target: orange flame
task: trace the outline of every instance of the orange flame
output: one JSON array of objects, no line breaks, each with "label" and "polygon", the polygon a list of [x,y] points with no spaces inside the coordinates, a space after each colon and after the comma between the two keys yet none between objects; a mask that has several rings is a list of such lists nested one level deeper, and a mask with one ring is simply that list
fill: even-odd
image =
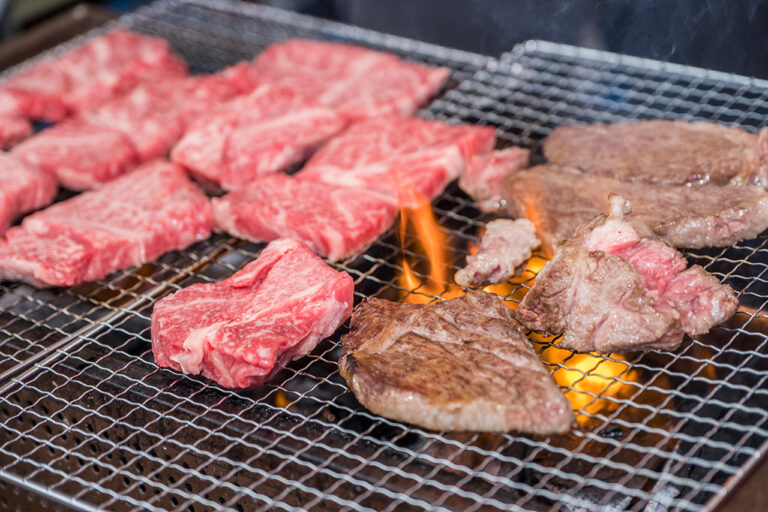
[{"label": "orange flame", "polygon": [[[638,381],[640,377],[623,356],[613,354],[606,357],[591,354],[577,353],[548,344],[552,339],[531,333],[530,338],[542,360],[556,366],[552,376],[557,384],[568,389],[564,394],[578,413],[577,420],[580,425],[588,425],[592,420],[591,416],[596,413],[605,413],[618,408],[621,399],[630,397],[638,388],[625,383]],[[440,296],[446,300],[464,295],[463,290],[454,283],[447,264],[452,255],[447,236],[441,229],[427,198],[421,197],[418,206],[414,208],[400,208],[401,219],[399,233],[401,246],[405,252],[407,234],[413,234],[429,264],[429,271],[425,280],[420,279],[413,268],[414,262],[403,256],[402,272],[397,279],[398,284],[404,291],[402,300],[407,303],[426,304],[434,301],[433,296]],[[484,287],[484,291],[512,299],[503,302],[514,310],[527,291],[520,283],[533,284],[532,280],[544,266],[547,260],[537,253],[527,263],[525,269],[508,282]],[[471,254],[477,252],[477,247],[469,247]]]},{"label": "orange flame", "polygon": [[411,191],[411,197],[418,197],[418,206],[411,208],[400,208],[400,244],[404,251],[406,244],[406,234],[410,225],[429,264],[429,272],[425,283],[417,277],[404,254],[402,264],[402,272],[398,279],[398,285],[407,291],[403,302],[425,304],[433,300],[432,296],[440,296],[447,300],[465,294],[461,288],[452,283],[452,276],[448,279],[447,272],[448,268],[447,261],[450,254],[450,248],[447,237],[441,229],[433,212],[429,200],[423,196]]},{"label": "orange flame", "polygon": [[616,354],[605,356],[574,352],[552,346],[545,349],[539,356],[548,363],[560,365],[553,373],[553,377],[558,385],[568,388],[565,395],[574,409],[578,411],[577,420],[580,425],[587,425],[592,414],[614,410],[620,405],[620,400],[628,397],[638,389],[624,382],[636,382],[639,377],[637,371],[633,369],[623,356]]}]

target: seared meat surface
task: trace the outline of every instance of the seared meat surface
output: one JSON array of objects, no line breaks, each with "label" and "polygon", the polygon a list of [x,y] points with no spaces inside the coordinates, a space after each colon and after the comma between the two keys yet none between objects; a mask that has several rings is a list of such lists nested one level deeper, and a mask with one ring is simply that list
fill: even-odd
[{"label": "seared meat surface", "polygon": [[664,242],[643,233],[643,229],[624,219],[630,205],[618,196],[611,196],[611,215],[599,217],[578,229],[575,237],[563,245],[536,278],[535,284],[521,302],[516,314],[527,328],[552,334],[564,334],[559,343],[561,347],[582,351],[610,352],[678,348],[684,334],[699,335],[729,318],[739,305],[732,289],[697,265],[686,269],[687,263],[681,254]]},{"label": "seared meat surface", "polygon": [[361,403],[376,414],[435,430],[456,431],[502,431],[515,430],[539,434],[563,433],[569,430],[573,416],[571,407],[535,353],[512,314],[495,295],[480,291],[470,291],[465,296],[432,305],[415,305],[368,298],[353,311],[350,333],[342,338],[342,354],[339,361],[340,371]]},{"label": "seared meat surface", "polygon": [[529,150],[513,146],[505,149],[478,155],[470,160],[460,175],[459,182],[459,187],[476,201],[479,209],[484,212],[496,212],[504,208],[503,183],[505,179],[528,166],[530,154]]},{"label": "seared meat surface", "polygon": [[727,127],[716,123],[657,120],[626,123],[560,126],[545,139],[543,150],[548,161],[554,164],[577,167],[585,172],[631,181],[676,185],[689,184],[750,184],[762,186],[768,185],[768,131],[764,130],[759,136],[735,127]]},{"label": "seared meat surface", "polygon": [[581,173],[575,169],[544,165],[520,172],[506,182],[505,190],[508,210],[513,217],[526,217],[533,222],[545,251],[551,256],[556,248],[571,237],[579,225],[589,221],[609,208],[608,196],[612,193],[619,194],[632,203],[632,211],[628,218],[634,222],[648,226],[654,234],[676,247],[693,248],[728,246],[742,240],[754,238],[768,228],[768,193],[759,187],[707,186],[691,187],[624,182],[611,178]]},{"label": "seared meat surface", "polygon": [[535,228],[529,220],[523,218],[518,220],[500,219],[489,222],[486,226],[478,251],[474,254],[467,257],[467,265],[455,274],[455,282],[465,288],[472,286],[482,286],[504,282],[514,275],[517,268],[531,257],[532,251],[541,244],[535,234]]}]

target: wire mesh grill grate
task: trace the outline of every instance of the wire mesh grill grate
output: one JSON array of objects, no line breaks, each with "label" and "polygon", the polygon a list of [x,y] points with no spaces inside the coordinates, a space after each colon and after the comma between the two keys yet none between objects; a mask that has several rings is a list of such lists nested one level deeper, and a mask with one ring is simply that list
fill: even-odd
[{"label": "wire mesh grill grate", "polygon": [[[150,264],[67,290],[40,291],[19,284],[0,284],[0,421],[0,479],[72,508],[123,510],[260,510],[306,508],[341,510],[598,510],[696,510],[709,507],[735,483],[747,464],[763,453],[768,434],[768,317],[768,244],[763,237],[727,248],[688,252],[688,257],[737,289],[741,305],[734,319],[697,340],[686,340],[679,351],[596,358],[558,349],[552,340],[532,338],[538,351],[577,410],[578,427],[569,435],[546,438],[515,434],[446,434],[427,431],[375,416],[359,405],[337,372],[338,341],[346,326],[307,356],[286,366],[267,386],[235,393],[202,379],[158,368],[150,355],[149,320],[154,299],[194,282],[219,281],[255,258],[263,247],[219,234],[182,252],[169,253]],[[768,88],[764,82],[538,42],[527,43],[494,60],[252,5],[197,0],[159,2],[118,22],[169,39],[198,71],[210,71],[251,56],[271,42],[290,37],[313,37],[354,42],[454,68],[454,81],[421,115],[453,122],[471,122],[498,126],[501,145],[518,144],[537,150],[541,139],[557,124],[652,117],[718,120],[756,130],[768,112]],[[356,302],[367,296],[428,301],[449,290],[452,275],[465,258],[482,223],[488,220],[454,184],[435,202],[433,212],[446,237],[444,286],[409,286],[401,279],[404,258],[424,282],[430,266],[414,234],[407,231],[402,249],[395,230],[390,230],[362,255],[336,264],[354,278]],[[492,288],[514,308],[545,260],[535,255],[520,277]]]}]

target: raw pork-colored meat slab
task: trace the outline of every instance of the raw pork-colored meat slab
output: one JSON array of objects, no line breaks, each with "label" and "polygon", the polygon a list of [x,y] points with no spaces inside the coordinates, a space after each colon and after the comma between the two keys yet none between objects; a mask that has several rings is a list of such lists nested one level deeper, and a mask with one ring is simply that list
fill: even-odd
[{"label": "raw pork-colored meat slab", "polygon": [[61,185],[71,190],[86,190],[111,180],[132,168],[139,163],[139,157],[130,139],[125,134],[118,130],[95,124],[81,117],[75,117],[53,126],[26,140],[13,148],[11,154],[27,164],[55,176]]},{"label": "raw pork-colored meat slab", "polygon": [[267,86],[261,86],[249,95],[236,98],[224,106],[214,115],[205,117],[191,128],[173,150],[171,160],[184,166],[197,176],[226,190],[232,190],[263,175],[280,171],[302,160],[317,147],[343,128],[345,121],[333,111],[289,90]]},{"label": "raw pork-colored meat slab", "polygon": [[115,29],[102,36],[90,39],[84,43],[58,56],[46,58],[27,67],[0,84],[0,90],[11,95],[15,102],[17,112],[29,118],[56,121],[71,113],[93,108],[144,81],[160,81],[167,78],[186,74],[186,64],[173,54],[168,44],[164,39],[142,35],[125,29]]},{"label": "raw pork-colored meat slab", "polygon": [[368,120],[354,125],[328,143],[312,157],[302,171],[296,175],[302,179],[319,181],[335,185],[376,191],[399,200],[403,206],[412,207],[433,199],[442,192],[446,185],[458,177],[472,157],[491,151],[495,141],[495,130],[490,127],[463,125],[453,125],[416,118],[404,118],[397,115]]},{"label": "raw pork-colored meat slab", "polygon": [[213,225],[210,203],[207,198],[188,178],[181,168],[161,159],[148,163],[96,190],[86,192],[26,217],[20,226],[9,228],[5,240],[0,240],[0,280],[24,281],[39,287],[56,286],[69,286],[103,277],[112,271],[145,263],[168,251],[182,248],[209,236]]},{"label": "raw pork-colored meat slab", "polygon": [[253,387],[267,380],[287,363],[310,352],[320,340],[332,334],[351,313],[353,301],[353,279],[346,273],[337,271],[327,265],[303,244],[289,239],[281,239],[270,243],[257,259],[226,280],[211,284],[195,284],[157,302],[154,308],[151,321],[152,350],[157,364],[190,374],[201,374],[226,387],[239,388]]},{"label": "raw pork-colored meat slab", "polygon": [[396,204],[387,197],[364,190],[358,190],[299,180],[285,174],[275,174],[255,181],[238,190],[213,200],[214,218],[219,228],[235,236],[258,242],[268,241],[281,237],[286,237],[302,241],[320,255],[332,261],[337,261],[360,251],[369,245],[392,224],[397,213]]},{"label": "raw pork-colored meat slab", "polygon": [[255,59],[252,72],[257,80],[289,88],[336,110],[351,122],[388,114],[410,115],[438,91],[450,74],[450,69],[429,66],[404,61],[394,55],[345,44],[320,41],[295,39],[270,46]]},{"label": "raw pork-colored meat slab", "polygon": [[20,215],[47,205],[51,203],[56,193],[56,183],[54,178],[46,173],[29,167],[5,153],[0,153],[0,236],[15,218]]}]

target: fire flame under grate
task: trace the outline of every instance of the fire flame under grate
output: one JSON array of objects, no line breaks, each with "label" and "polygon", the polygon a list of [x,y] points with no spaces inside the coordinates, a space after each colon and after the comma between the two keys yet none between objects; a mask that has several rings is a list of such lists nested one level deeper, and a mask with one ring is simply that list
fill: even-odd
[{"label": "fire flame under grate", "polygon": [[[220,234],[183,252],[169,253],[150,264],[70,289],[41,291],[20,284],[0,284],[0,504],[31,507],[42,501],[78,509],[143,510],[263,510],[300,508],[343,510],[699,510],[713,507],[764,452],[768,433],[768,243],[764,237],[728,248],[689,252],[689,261],[702,265],[739,291],[740,308],[733,320],[671,353],[598,357],[558,349],[549,338],[532,340],[576,410],[578,427],[569,435],[546,438],[516,434],[445,434],[427,431],[375,416],[359,405],[337,372],[338,342],[346,327],[279,373],[270,384],[245,392],[226,390],[205,380],[157,368],[150,353],[149,318],[154,300],[190,283],[221,280],[257,256],[263,245],[249,244]],[[498,126],[501,145],[518,144],[537,150],[540,140],[557,124],[657,117],[708,120],[738,124],[754,131],[768,115],[768,84],[733,76],[539,42],[530,42],[495,60],[256,6],[213,1],[163,1],[118,22],[168,38],[198,71],[211,71],[254,54],[270,43],[293,35],[359,43],[455,69],[449,89],[421,113],[429,118]],[[432,205],[446,268],[432,270],[419,229],[405,229],[403,249],[397,227],[392,229],[362,255],[336,265],[354,276],[357,302],[368,295],[423,303],[456,293],[450,282],[487,219],[454,184]],[[545,261],[535,255],[520,277],[492,288],[514,308]]]}]

